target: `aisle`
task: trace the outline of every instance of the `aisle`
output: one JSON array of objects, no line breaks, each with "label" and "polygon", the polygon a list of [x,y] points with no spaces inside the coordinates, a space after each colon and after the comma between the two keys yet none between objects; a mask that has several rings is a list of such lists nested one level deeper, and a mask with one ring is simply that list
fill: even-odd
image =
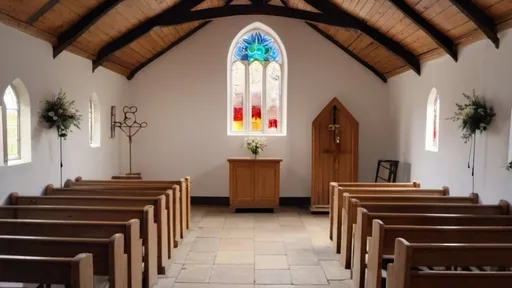
[{"label": "aisle", "polygon": [[192,207],[192,227],[179,248],[175,250],[174,263],[166,277],[160,279],[158,288],[200,288],[204,287],[217,288],[223,287],[232,288],[270,288],[313,287],[318,288],[331,287],[350,288],[350,271],[344,270],[340,267],[328,236],[328,215],[312,215],[306,210],[283,208],[273,214],[257,213],[232,214],[229,209],[216,207]]}]

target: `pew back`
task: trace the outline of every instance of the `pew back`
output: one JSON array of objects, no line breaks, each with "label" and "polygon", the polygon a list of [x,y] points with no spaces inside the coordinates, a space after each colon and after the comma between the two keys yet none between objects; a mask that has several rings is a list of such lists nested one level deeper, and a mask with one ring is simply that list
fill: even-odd
[{"label": "pew back", "polygon": [[[357,208],[360,203],[431,203],[454,204],[478,204],[479,200],[478,194],[472,193],[468,196],[450,196],[398,195],[355,195],[347,193],[343,194],[344,202],[343,200],[344,206],[342,210],[341,239],[337,238],[341,242],[340,245],[341,263],[348,269],[350,268],[352,259],[351,254],[353,233],[357,218]],[[358,200],[353,202],[352,200]]]},{"label": "pew back", "polygon": [[[139,220],[133,219],[127,222],[104,222],[82,221],[66,221],[44,220],[24,220],[0,219],[0,235],[29,236],[60,237],[68,238],[72,237],[81,238],[109,238],[118,233],[124,234],[125,252],[128,257],[128,271],[129,287],[134,288],[138,288],[142,287],[142,240],[140,234],[140,224]],[[143,287],[149,288],[151,284],[145,282]]]},{"label": "pew back", "polygon": [[[425,271],[411,271],[414,267],[427,266],[431,266],[480,267],[484,266],[499,267],[511,267],[512,245],[508,244],[460,244],[456,245],[452,244],[412,244],[402,238],[395,239],[394,258],[394,263],[389,265],[386,282],[388,288],[425,287],[444,287],[460,288],[465,287],[474,287],[476,283],[491,287],[504,287],[509,285],[512,278],[512,272],[507,272],[491,273],[485,272]],[[484,273],[487,277],[482,277]],[[492,282],[494,286],[489,286]]]},{"label": "pew back", "polygon": [[[78,238],[62,238],[44,237],[22,236],[10,236],[0,235],[0,255],[21,256],[46,257],[61,257],[65,258],[82,253],[88,253],[92,254],[93,258],[94,275],[105,276],[109,276],[109,287],[122,288],[126,287],[127,267],[126,258],[124,252],[124,236],[120,234],[116,234],[108,239]],[[32,271],[26,271],[27,274]]]},{"label": "pew back", "polygon": [[512,215],[487,215],[453,214],[410,214],[388,213],[369,213],[365,208],[359,208],[358,211],[354,240],[353,262],[352,269],[354,287],[362,287],[359,283],[364,283],[365,259],[367,248],[367,239],[372,236],[372,230],[373,220],[379,220],[386,225],[423,226],[512,226]]},{"label": "pew back", "polygon": [[395,240],[398,238],[403,238],[412,243],[504,243],[502,244],[512,243],[512,227],[464,227],[460,226],[454,227],[410,226],[391,226],[385,225],[381,220],[373,220],[373,236],[371,237],[368,257],[367,272],[367,288],[381,288],[382,274],[381,268],[384,259],[392,259],[394,254]]},{"label": "pew back", "polygon": [[65,285],[71,288],[93,288],[94,284],[93,273],[93,258],[91,254],[86,253],[82,253],[72,258],[41,257],[13,256],[0,255],[0,281],[4,282],[21,283],[45,283]]},{"label": "pew back", "polygon": [[95,207],[81,207],[51,206],[0,206],[0,219],[24,219],[47,220],[66,220],[89,221],[103,221],[126,222],[134,219],[138,219],[140,223],[140,231],[143,240],[144,256],[144,276],[151,285],[155,284],[157,279],[157,250],[156,227],[153,219],[154,211],[152,206],[147,206],[143,208]]}]

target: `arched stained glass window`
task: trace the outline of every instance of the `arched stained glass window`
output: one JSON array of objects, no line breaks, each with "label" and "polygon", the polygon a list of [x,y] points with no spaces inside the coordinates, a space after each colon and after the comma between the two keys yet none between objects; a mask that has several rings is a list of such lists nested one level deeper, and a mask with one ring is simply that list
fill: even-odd
[{"label": "arched stained glass window", "polygon": [[232,44],[228,60],[228,70],[230,74],[228,89],[228,135],[254,135],[263,134],[286,135],[286,103],[285,99],[286,91],[286,55],[283,46],[275,33],[268,27],[260,23],[255,23],[242,30]]},{"label": "arched stained glass window", "polygon": [[435,88],[433,88],[428,98],[427,106],[426,129],[426,138],[425,149],[429,151],[437,152],[439,145],[439,129],[440,97]]},{"label": "arched stained glass window", "polygon": [[3,102],[5,106],[6,116],[7,140],[7,152],[8,160],[16,160],[21,158],[20,139],[20,109],[19,100],[15,90],[10,84],[5,91],[3,98]]}]

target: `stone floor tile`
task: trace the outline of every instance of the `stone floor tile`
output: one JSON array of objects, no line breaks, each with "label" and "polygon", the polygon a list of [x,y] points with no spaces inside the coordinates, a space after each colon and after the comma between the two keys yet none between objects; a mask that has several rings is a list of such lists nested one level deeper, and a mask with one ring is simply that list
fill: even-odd
[{"label": "stone floor tile", "polygon": [[215,263],[216,265],[221,264],[254,264],[254,252],[252,251],[219,251],[215,259]]},{"label": "stone floor tile", "polygon": [[255,283],[258,284],[292,284],[292,282],[290,270],[255,270]]},{"label": "stone floor tile", "polygon": [[288,239],[284,241],[285,243],[285,247],[287,251],[290,250],[296,250],[313,249],[313,247],[310,239],[308,238],[299,238],[295,239]]},{"label": "stone floor tile", "polygon": [[284,255],[255,255],[255,269],[289,269],[288,258]]},{"label": "stone floor tile", "polygon": [[169,277],[176,278],[179,274],[179,273],[183,266],[183,264],[176,263],[172,263],[170,267],[167,271],[166,276]]},{"label": "stone floor tile", "polygon": [[186,259],[185,260],[185,264],[213,264],[216,254],[216,252],[198,252],[192,251],[190,252],[189,252]]},{"label": "stone floor tile", "polygon": [[156,288],[173,288],[175,280],[175,278],[161,278],[163,279],[159,279],[155,287]]},{"label": "stone floor tile", "polygon": [[254,238],[254,229],[250,228],[251,229],[223,229],[221,234],[221,238],[243,238],[250,239]]},{"label": "stone floor tile", "polygon": [[188,264],[184,265],[177,278],[175,282],[201,282],[208,283],[211,274],[212,265],[204,265]]},{"label": "stone floor tile", "polygon": [[220,240],[219,251],[253,251],[254,249],[254,243],[253,239],[230,238],[229,238],[225,238]]},{"label": "stone floor tile", "polygon": [[206,238],[220,238],[221,233],[222,231],[222,227],[203,227],[198,230],[198,234],[197,237]]},{"label": "stone floor tile", "polygon": [[254,266],[250,265],[215,265],[212,270],[210,279],[210,283],[238,284],[253,284],[255,278],[254,274],[255,274]]},{"label": "stone floor tile", "polygon": [[327,279],[330,280],[345,280],[350,279],[351,275],[350,270],[343,269],[338,261],[320,261],[320,264],[325,273]]},{"label": "stone floor tile", "polygon": [[319,266],[291,266],[290,269],[292,277],[292,283],[295,285],[325,285],[329,284],[321,267]]},{"label": "stone floor tile", "polygon": [[191,247],[191,251],[200,252],[214,252],[218,251],[218,248],[220,240],[219,238],[196,238]]},{"label": "stone floor tile", "polygon": [[319,263],[316,255],[314,251],[312,250],[288,250],[287,253],[288,261],[290,266],[314,266],[319,265]]},{"label": "stone floor tile", "polygon": [[255,242],[255,254],[258,255],[285,255],[286,253],[284,243],[280,242]]}]

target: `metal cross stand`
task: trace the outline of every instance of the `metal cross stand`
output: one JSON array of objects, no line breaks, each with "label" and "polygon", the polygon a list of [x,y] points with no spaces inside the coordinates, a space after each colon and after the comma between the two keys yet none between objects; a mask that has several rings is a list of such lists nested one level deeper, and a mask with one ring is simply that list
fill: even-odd
[{"label": "metal cross stand", "polygon": [[132,173],[132,139],[142,128],[146,128],[148,126],[147,122],[137,122],[135,113],[137,112],[138,108],[134,106],[125,106],[123,109],[124,117],[123,121],[116,121],[115,116],[115,106],[111,111],[112,115],[111,116],[112,121],[111,128],[111,132],[113,136],[114,134],[115,128],[120,128],[125,134],[129,140],[129,173]]}]

